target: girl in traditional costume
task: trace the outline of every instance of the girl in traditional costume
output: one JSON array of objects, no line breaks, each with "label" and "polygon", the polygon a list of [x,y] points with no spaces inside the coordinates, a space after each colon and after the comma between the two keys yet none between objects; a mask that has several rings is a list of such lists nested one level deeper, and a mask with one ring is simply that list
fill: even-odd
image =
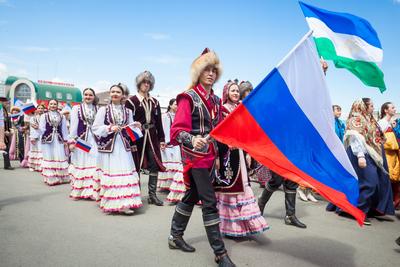
[{"label": "girl in traditional costume", "polygon": [[65,147],[67,144],[68,136],[68,132],[65,118],[57,109],[58,105],[58,101],[54,99],[49,101],[48,108],[49,111],[40,117],[39,128],[41,135],[41,144],[43,157],[42,164],[42,175],[46,184],[51,186],[70,182],[68,171],[68,158],[65,152]]},{"label": "girl in traditional costume", "polygon": [[[386,159],[383,148],[384,137],[373,115],[373,102],[368,98],[363,98],[354,102],[347,121],[344,143],[349,158],[358,177],[359,185],[359,191],[358,208],[363,211],[366,215],[394,215],[394,209]],[[370,220],[366,217],[364,224],[369,225],[371,224]]]},{"label": "girl in traditional costume", "polygon": [[41,104],[37,108],[34,115],[30,118],[30,126],[29,137],[31,145],[30,148],[28,162],[29,170],[32,171],[41,172],[42,170],[42,157],[41,140],[41,136],[39,128],[39,123],[41,115],[44,113],[45,107],[45,106]]},{"label": "girl in traditional costume", "polygon": [[21,164],[23,160],[25,155],[24,151],[25,149],[25,133],[27,129],[25,122],[23,113],[21,112],[21,108],[18,106],[13,106],[10,111],[11,115],[11,131],[12,135],[10,149],[9,154],[10,152],[10,159],[13,160],[19,160]]},{"label": "girl in traditional costume", "polygon": [[175,146],[170,143],[170,129],[174,119],[177,107],[176,99],[171,99],[168,106],[167,111],[162,117],[163,128],[165,135],[166,149],[161,152],[162,162],[166,169],[166,172],[159,172],[158,181],[158,186],[160,190],[164,190],[169,191],[169,193],[166,200],[171,203],[176,203],[180,201],[186,191],[183,178],[183,166],[182,164],[180,146]]},{"label": "girl in traditional costume", "polygon": [[110,92],[111,101],[109,105],[100,108],[97,113],[92,128],[97,140],[98,150],[98,176],[100,180],[100,208],[105,212],[117,212],[130,215],[134,213],[133,209],[141,208],[142,204],[139,183],[139,178],[135,164],[131,152],[132,143],[127,131],[127,127],[141,127],[140,123],[133,121],[132,111],[121,104],[123,99],[124,94],[127,89],[122,83],[111,87]]},{"label": "girl in traditional costume", "polygon": [[[83,92],[83,103],[72,108],[70,124],[69,150],[72,151],[71,156],[71,163],[69,168],[69,172],[71,180],[71,190],[70,197],[74,199],[91,199],[96,200],[98,199],[99,181],[96,177],[97,161],[97,156],[98,154],[96,141],[92,131],[92,125],[93,125],[97,110],[97,106],[96,95],[93,89],[87,87]],[[79,143],[83,141],[90,147],[89,151],[78,148],[83,145]],[[76,145],[78,141],[78,147]]]},{"label": "girl in traditional costume", "polygon": [[[264,218],[261,214],[252,190],[250,186],[250,182],[248,178],[244,154],[241,149],[231,148],[220,143],[219,148],[219,171],[217,171],[216,178],[214,184],[218,202],[217,206],[219,211],[221,222],[220,227],[221,233],[228,236],[237,237],[249,236],[263,232],[269,228]],[[223,99],[224,107],[226,111],[225,117],[235,109],[239,103],[239,88],[237,84],[233,82],[229,82],[224,86]]]},{"label": "girl in traditional costume", "polygon": [[384,144],[384,149],[388,164],[389,173],[390,181],[391,181],[393,197],[395,209],[398,209],[400,206],[400,155],[399,144],[392,126],[391,121],[396,112],[395,106],[391,102],[387,102],[382,105],[381,110],[381,118],[378,123],[381,129],[385,136],[386,141]]}]

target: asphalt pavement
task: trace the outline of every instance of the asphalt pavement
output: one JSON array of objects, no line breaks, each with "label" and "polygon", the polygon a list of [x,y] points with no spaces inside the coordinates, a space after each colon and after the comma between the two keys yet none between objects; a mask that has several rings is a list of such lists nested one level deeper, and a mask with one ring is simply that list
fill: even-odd
[{"label": "asphalt pavement", "polygon": [[[95,202],[86,200],[74,201],[68,197],[70,189],[69,184],[50,187],[43,183],[40,174],[30,172],[26,169],[17,168],[13,171],[0,170],[0,267],[17,266],[156,266],[216,266],[202,223],[201,210],[198,206],[194,211],[185,235],[185,240],[196,248],[196,253],[185,253],[167,248],[167,240],[174,206],[155,207],[147,205],[147,176],[142,178],[142,193],[144,206],[132,216],[104,214]],[[359,227],[355,221],[325,211],[326,202],[313,203],[297,202],[297,217],[307,224],[307,229],[300,229],[284,224],[284,193],[278,190],[272,197],[266,208],[265,216],[271,228],[265,232],[249,239],[234,240],[225,238],[226,246],[231,257],[238,266],[347,266],[397,266],[400,262],[400,247],[393,242],[400,234],[400,215],[393,217],[393,222],[373,220],[371,226]],[[257,196],[261,191],[257,184],[252,185]],[[166,194],[160,194],[161,198],[165,198]]]}]

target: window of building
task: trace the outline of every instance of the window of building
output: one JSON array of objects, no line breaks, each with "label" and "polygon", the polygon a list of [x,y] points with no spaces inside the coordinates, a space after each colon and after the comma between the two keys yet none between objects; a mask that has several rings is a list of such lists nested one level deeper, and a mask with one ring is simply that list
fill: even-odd
[{"label": "window of building", "polygon": [[50,91],[46,91],[45,95],[47,99],[48,98],[52,98],[52,93]]},{"label": "window of building", "polygon": [[67,100],[72,100],[72,94],[71,93],[67,93],[66,96]]},{"label": "window of building", "polygon": [[57,92],[56,95],[57,100],[58,99],[62,99],[62,93],[61,92]]},{"label": "window of building", "polygon": [[24,83],[22,83],[18,85],[15,90],[15,98],[18,99],[24,103],[26,103],[28,99],[31,99],[31,91],[30,87],[26,84]]}]

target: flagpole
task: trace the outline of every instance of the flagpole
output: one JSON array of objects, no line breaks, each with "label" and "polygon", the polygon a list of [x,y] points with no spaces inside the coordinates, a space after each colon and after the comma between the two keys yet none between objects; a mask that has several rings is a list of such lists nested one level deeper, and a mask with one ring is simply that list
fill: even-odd
[{"label": "flagpole", "polygon": [[291,50],[277,65],[276,68],[280,67],[280,65],[281,65],[286,61],[288,57],[292,55],[297,48],[310,36],[311,36],[313,32],[314,31],[310,29],[302,38]]}]

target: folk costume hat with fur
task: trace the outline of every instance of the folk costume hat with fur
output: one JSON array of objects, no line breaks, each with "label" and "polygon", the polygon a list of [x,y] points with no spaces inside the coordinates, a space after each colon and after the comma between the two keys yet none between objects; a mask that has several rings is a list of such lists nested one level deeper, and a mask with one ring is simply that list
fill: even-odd
[{"label": "folk costume hat with fur", "polygon": [[136,78],[136,85],[138,90],[139,90],[140,84],[145,81],[145,80],[150,82],[150,92],[154,87],[155,83],[155,79],[151,72],[146,70],[146,71],[143,72],[139,74]]},{"label": "folk costume hat with fur", "polygon": [[222,73],[222,66],[218,57],[216,53],[208,48],[205,48],[201,55],[193,61],[192,65],[191,66],[191,83],[190,88],[194,87],[198,84],[200,75],[205,68],[209,66],[214,66],[217,70],[217,76],[216,80],[217,82]]},{"label": "folk costume hat with fur", "polygon": [[15,110],[19,112],[21,111],[21,108],[18,106],[13,106],[10,110],[10,112],[13,112]]}]

